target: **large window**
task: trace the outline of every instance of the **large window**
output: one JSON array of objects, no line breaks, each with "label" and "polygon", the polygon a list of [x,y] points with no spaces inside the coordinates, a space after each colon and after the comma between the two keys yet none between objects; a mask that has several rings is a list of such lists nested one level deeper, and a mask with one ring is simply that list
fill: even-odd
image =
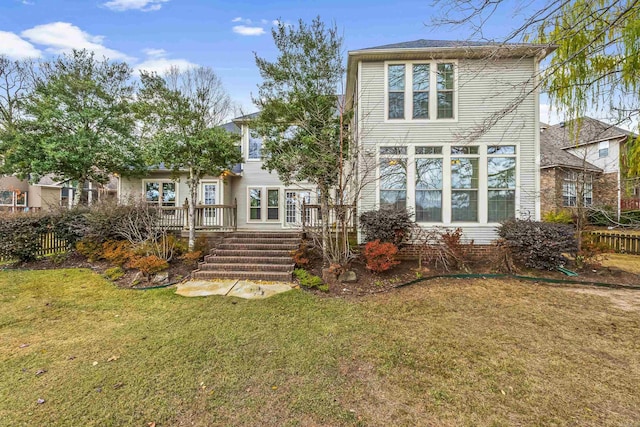
[{"label": "large window", "polygon": [[422,61],[398,64],[391,63],[387,65],[387,80],[386,84],[387,98],[387,118],[391,120],[405,120],[455,119],[456,89],[456,68],[453,62]]},{"label": "large window", "polygon": [[249,219],[254,220],[262,220],[262,206],[261,193],[261,189],[257,188],[250,188],[249,191]]},{"label": "large window", "polygon": [[405,65],[389,65],[388,70],[388,119],[404,119],[405,117],[404,107],[405,99]]},{"label": "large window", "polygon": [[578,200],[582,199],[582,206],[591,206],[593,199],[593,190],[592,175],[588,173],[584,173],[570,170],[565,172],[563,182],[563,206],[572,207],[578,206]]},{"label": "large window", "polygon": [[406,209],[407,183],[407,147],[380,147],[380,165],[379,169],[380,177],[380,208],[385,208]]},{"label": "large window", "polygon": [[500,222],[515,217],[515,199],[516,177],[516,169],[515,146],[489,146],[487,150],[487,167],[488,207],[488,222]]},{"label": "large window", "polygon": [[478,199],[479,171],[478,146],[453,146],[451,149],[451,222],[474,222],[478,221]]},{"label": "large window", "polygon": [[279,220],[279,189],[267,189],[267,220]]},{"label": "large window", "polygon": [[160,181],[145,181],[144,184],[145,198],[147,203],[154,204],[165,207],[175,207],[177,199],[176,188],[176,182]]},{"label": "large window", "polygon": [[442,222],[442,194],[443,170],[442,147],[415,147],[416,158],[415,163],[415,170],[416,176],[415,183],[415,214],[417,222]]},{"label": "large window", "polygon": [[0,190],[0,206],[13,206],[26,207],[27,203],[27,193],[17,190]]},{"label": "large window", "polygon": [[249,131],[248,150],[248,160],[259,160],[261,159],[263,139],[253,134],[253,132]]}]

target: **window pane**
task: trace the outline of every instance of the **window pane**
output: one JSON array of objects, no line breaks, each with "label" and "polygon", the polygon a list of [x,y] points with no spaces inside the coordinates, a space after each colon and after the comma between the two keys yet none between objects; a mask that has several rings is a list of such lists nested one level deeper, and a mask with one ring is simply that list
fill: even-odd
[{"label": "window pane", "polygon": [[438,92],[437,96],[438,102],[438,111],[437,118],[453,118],[453,92]]},{"label": "window pane", "polygon": [[279,206],[279,190],[275,189],[270,189],[272,190],[268,190],[268,206],[271,207],[275,207]]},{"label": "window pane", "polygon": [[452,192],[452,221],[466,221],[473,222],[477,221],[477,211],[478,205],[477,194],[477,190],[472,190],[464,191],[456,190]]},{"label": "window pane", "polygon": [[380,208],[406,209],[406,191],[402,190],[380,190]]},{"label": "window pane", "polygon": [[250,134],[249,137],[249,147],[248,158],[251,159],[259,159],[261,158],[262,138],[255,137]]},{"label": "window pane", "polygon": [[420,190],[433,189],[442,190],[442,159],[427,159],[423,158],[421,159],[416,159],[416,189]]},{"label": "window pane", "polygon": [[380,154],[383,155],[406,155],[407,153],[407,147],[401,146],[393,146],[389,147],[380,147]]},{"label": "window pane", "polygon": [[[15,193],[16,199],[16,205],[19,206],[26,206],[26,197],[27,193],[26,192],[16,191],[16,195]],[[94,197],[96,197],[95,194]]]},{"label": "window pane", "polygon": [[416,147],[415,150],[415,154],[418,155],[438,155],[442,154],[442,147],[432,147],[426,146],[424,147]]},{"label": "window pane", "polygon": [[494,157],[492,158],[488,158],[488,188],[507,188],[511,189],[515,188],[516,176],[515,174],[516,162],[515,158],[508,158]]},{"label": "window pane", "polygon": [[417,64],[413,66],[413,91],[429,91],[429,64]]},{"label": "window pane", "polygon": [[172,182],[166,182],[162,184],[162,196],[163,206],[175,206],[176,198],[176,187],[175,189],[176,184]]},{"label": "window pane", "polygon": [[515,153],[515,146],[489,146],[487,150],[487,151],[489,155],[495,154],[510,155],[514,155]]},{"label": "window pane", "polygon": [[4,191],[0,191],[0,205],[12,205],[13,203],[13,191],[10,191],[6,190]]},{"label": "window pane", "polygon": [[437,83],[437,90],[451,90],[454,88],[453,83],[453,63],[444,63],[438,64]]},{"label": "window pane", "polygon": [[396,65],[388,65],[388,85],[389,91],[404,91],[405,87],[405,65],[400,64]]},{"label": "window pane", "polygon": [[261,205],[261,190],[259,189],[250,189],[250,206],[253,207],[260,207]]},{"label": "window pane", "polygon": [[452,146],[451,149],[451,154],[466,155],[473,155],[478,154],[478,146]]},{"label": "window pane", "polygon": [[415,206],[416,221],[421,222],[442,222],[442,192],[439,190],[431,190],[427,191],[423,190],[417,190],[416,193],[416,208]]},{"label": "window pane", "polygon": [[428,118],[429,93],[430,92],[414,92],[413,97],[413,118],[418,119],[424,119]]},{"label": "window pane", "polygon": [[474,158],[452,158],[451,163],[451,187],[455,189],[478,189],[478,159]]},{"label": "window pane", "polygon": [[160,197],[160,184],[157,182],[149,182],[145,183],[145,197],[147,202],[158,202]]},{"label": "window pane", "polygon": [[488,192],[488,222],[501,222],[505,220],[515,218],[515,190],[492,190]]},{"label": "window pane", "polygon": [[386,190],[406,190],[407,178],[406,165],[404,160],[390,159],[382,159],[380,166],[380,188]]},{"label": "window pane", "polygon": [[389,92],[389,119],[404,119],[404,92]]}]

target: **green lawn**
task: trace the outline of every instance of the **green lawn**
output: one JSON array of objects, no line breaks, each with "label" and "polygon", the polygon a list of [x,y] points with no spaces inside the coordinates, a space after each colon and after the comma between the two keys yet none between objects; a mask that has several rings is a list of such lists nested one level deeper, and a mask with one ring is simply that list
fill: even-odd
[{"label": "green lawn", "polygon": [[640,312],[618,310],[607,297],[581,294],[571,290],[494,280],[439,281],[357,301],[323,298],[299,291],[253,301],[219,297],[187,298],[176,296],[171,289],[140,291],[118,289],[86,269],[48,271],[0,272],[0,425],[145,426],[154,421],[156,426],[263,425],[337,426],[492,425],[569,425],[592,426],[637,425],[640,415]]}]

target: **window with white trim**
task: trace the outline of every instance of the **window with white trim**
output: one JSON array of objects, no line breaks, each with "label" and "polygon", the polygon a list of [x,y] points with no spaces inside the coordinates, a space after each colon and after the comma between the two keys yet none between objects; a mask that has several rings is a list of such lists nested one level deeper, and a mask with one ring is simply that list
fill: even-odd
[{"label": "window with white trim", "polygon": [[249,130],[248,141],[248,160],[260,160],[261,158],[262,147],[263,143],[263,139],[253,134],[252,130]]},{"label": "window with white trim", "polygon": [[380,188],[379,192],[380,208],[385,208],[406,209],[407,185],[407,147],[385,146],[380,148],[379,183]]},{"label": "window with white trim", "polygon": [[262,220],[262,200],[261,196],[262,192],[261,188],[248,188],[249,195],[248,193],[249,203],[249,220]]},{"label": "window with white trim", "polygon": [[479,165],[478,146],[451,146],[451,222],[478,222],[478,197],[479,175]]},{"label": "window with white trim", "polygon": [[412,67],[413,77],[412,75],[413,95],[413,119],[429,119],[429,98],[430,76],[430,68],[429,64],[414,64]]},{"label": "window with white trim", "polygon": [[609,141],[603,141],[599,143],[598,150],[598,158],[603,158],[608,157],[609,153]]},{"label": "window with white trim", "polygon": [[437,119],[450,119],[454,117],[454,65],[451,63],[439,63],[437,66]]},{"label": "window with white trim", "polygon": [[442,198],[443,168],[442,147],[428,146],[417,146],[415,149],[415,217],[417,222],[442,222]]},{"label": "window with white trim", "polygon": [[177,204],[177,198],[176,183],[173,181],[143,181],[145,197],[146,203],[158,205],[164,207],[175,207]]},{"label": "window with white trim", "polygon": [[489,146],[487,149],[487,190],[488,222],[500,222],[515,217],[515,199],[516,177],[516,146]]},{"label": "window with white trim", "polygon": [[405,119],[405,80],[406,66],[403,64],[392,64],[388,66],[388,119]]},{"label": "window with white trim", "polygon": [[279,189],[267,189],[267,220],[279,220],[279,201],[280,203]]},{"label": "window with white trim", "polygon": [[583,206],[591,206],[593,201],[593,189],[592,174],[570,170],[565,172],[563,179],[562,195],[563,197],[563,206],[570,207],[574,207],[578,205],[577,201],[582,193]]},{"label": "window with white trim", "polygon": [[0,206],[12,206],[27,207],[27,193],[17,190],[0,190]]}]

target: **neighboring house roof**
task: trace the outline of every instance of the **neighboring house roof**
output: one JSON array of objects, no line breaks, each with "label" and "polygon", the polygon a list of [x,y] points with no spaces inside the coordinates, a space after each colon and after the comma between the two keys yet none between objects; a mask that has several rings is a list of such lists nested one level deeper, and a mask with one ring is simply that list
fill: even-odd
[{"label": "neighboring house roof", "polygon": [[378,46],[360,49],[361,50],[371,50],[394,49],[405,49],[428,48],[439,48],[462,47],[500,46],[507,45],[515,46],[521,44],[515,43],[502,43],[478,41],[439,40],[434,40],[418,39],[420,40],[409,41]]},{"label": "neighboring house roof", "polygon": [[589,117],[582,117],[580,128],[577,135],[569,122],[548,126],[542,134],[547,138],[552,140],[558,146],[564,149],[602,141],[626,137],[630,136],[637,137],[634,133]]},{"label": "neighboring house roof", "polygon": [[546,132],[546,131],[541,134],[540,141],[540,165],[541,169],[556,167],[561,167],[573,169],[585,170],[593,172],[602,172],[602,169],[580,158],[565,151],[546,138],[543,138]]}]

